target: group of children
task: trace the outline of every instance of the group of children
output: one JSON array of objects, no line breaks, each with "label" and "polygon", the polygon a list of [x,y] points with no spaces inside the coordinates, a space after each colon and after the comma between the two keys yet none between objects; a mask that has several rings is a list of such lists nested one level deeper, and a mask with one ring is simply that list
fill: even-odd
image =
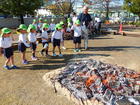
[{"label": "group of children", "polygon": [[[44,56],[44,52],[45,52],[45,56],[48,56],[49,42],[48,31],[52,30],[51,31],[52,33],[51,37],[51,41],[53,45],[53,49],[52,52],[53,52],[52,56],[57,56],[55,52],[55,48],[58,47],[59,53],[58,57],[59,56],[61,57],[63,56],[61,52],[61,44],[64,48],[64,34],[63,30],[64,26],[64,22],[62,22],[62,21],[54,26],[54,24],[52,29],[50,29],[50,25],[46,23],[41,23],[42,19],[39,19],[39,23],[37,25],[36,20],[33,20],[33,23],[31,24],[27,27],[26,25],[22,24],[17,28],[17,31],[19,35],[18,48],[21,54],[22,63],[24,64],[28,64],[28,60],[26,58],[26,48],[29,48],[30,46],[32,53],[32,57],[31,55],[32,60],[38,60],[36,56],[36,49],[38,44],[37,37],[36,37],[38,32],[39,33],[41,34],[42,43],[43,47],[40,53],[41,53],[42,56]],[[12,36],[12,31],[8,28],[4,28],[1,30],[0,39],[0,55],[4,55],[6,59],[5,63],[3,67],[4,68],[9,70],[10,69],[16,69],[18,68],[14,63],[13,51],[12,46],[12,39],[11,34]],[[73,26],[69,29],[72,31],[70,32],[74,34],[73,41],[73,42],[75,45],[74,53],[75,52],[80,52],[81,42],[81,38],[83,30],[79,20],[76,20]],[[11,63],[11,66],[9,66],[9,63]],[[28,42],[27,40],[28,37]]]}]

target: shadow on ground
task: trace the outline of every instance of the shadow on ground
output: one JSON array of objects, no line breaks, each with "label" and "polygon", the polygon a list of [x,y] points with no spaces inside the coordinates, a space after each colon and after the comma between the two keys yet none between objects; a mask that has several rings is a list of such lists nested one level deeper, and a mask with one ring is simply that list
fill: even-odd
[{"label": "shadow on ground", "polygon": [[31,61],[28,63],[30,63],[29,65],[20,67],[20,70],[52,70],[64,67],[70,62],[78,61],[83,58],[88,58],[90,56],[102,56],[106,57],[111,55],[103,54],[66,54],[62,57],[51,57],[51,56],[47,58],[40,57],[40,58],[39,60],[34,62],[35,61]]},{"label": "shadow on ground", "polygon": [[85,51],[124,51],[130,48],[140,49],[140,47],[136,46],[110,46],[106,47],[89,47],[88,50]]},{"label": "shadow on ground", "polygon": [[112,38],[108,38],[98,37],[94,37],[96,38],[92,38],[97,40],[100,39],[100,40],[103,39],[114,39]]}]

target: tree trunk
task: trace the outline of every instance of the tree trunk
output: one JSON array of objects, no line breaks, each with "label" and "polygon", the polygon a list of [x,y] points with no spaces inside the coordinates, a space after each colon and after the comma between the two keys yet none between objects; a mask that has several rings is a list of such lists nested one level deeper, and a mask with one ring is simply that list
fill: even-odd
[{"label": "tree trunk", "polygon": [[139,19],[140,22],[140,15],[138,15]]},{"label": "tree trunk", "polygon": [[109,1],[107,1],[106,4],[106,19],[109,20]]},{"label": "tree trunk", "polygon": [[24,24],[24,19],[22,14],[21,13],[20,18],[21,24]]}]

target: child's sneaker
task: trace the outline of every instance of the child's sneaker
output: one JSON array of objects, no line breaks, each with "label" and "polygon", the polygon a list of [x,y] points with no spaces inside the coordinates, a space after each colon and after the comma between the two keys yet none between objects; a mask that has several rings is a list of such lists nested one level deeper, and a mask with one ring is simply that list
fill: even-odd
[{"label": "child's sneaker", "polygon": [[67,49],[63,46],[62,49],[65,50]]},{"label": "child's sneaker", "polygon": [[23,64],[28,64],[28,61],[27,60],[23,60],[22,63]]},{"label": "child's sneaker", "polygon": [[72,51],[77,52],[77,50],[75,49]]},{"label": "child's sneaker", "polygon": [[10,70],[10,67],[8,65],[4,65],[3,68],[9,70]]},{"label": "child's sneaker", "polygon": [[61,54],[59,54],[59,57],[63,57],[63,55]]},{"label": "child's sneaker", "polygon": [[76,52],[79,52],[79,49],[76,49]]},{"label": "child's sneaker", "polygon": [[31,56],[32,60],[36,60],[34,61],[39,60],[37,58],[32,56],[32,58]]},{"label": "child's sneaker", "polygon": [[19,69],[19,67],[18,67],[14,65],[13,66],[12,65],[10,69]]},{"label": "child's sneaker", "polygon": [[43,51],[40,51],[40,53],[43,57],[44,55]]},{"label": "child's sneaker", "polygon": [[81,50],[79,49],[77,49],[77,52],[81,52]]},{"label": "child's sneaker", "polygon": [[56,54],[54,52],[52,56],[54,56],[55,58]]}]

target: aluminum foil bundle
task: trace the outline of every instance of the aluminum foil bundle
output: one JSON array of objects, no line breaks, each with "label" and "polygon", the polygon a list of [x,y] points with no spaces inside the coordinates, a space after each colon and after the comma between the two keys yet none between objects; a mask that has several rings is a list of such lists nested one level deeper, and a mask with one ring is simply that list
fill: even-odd
[{"label": "aluminum foil bundle", "polygon": [[115,105],[117,104],[119,100],[126,99],[127,99],[127,101],[133,104],[137,103],[139,105],[139,101],[135,99],[132,98],[137,97],[139,97],[140,95],[140,74],[135,72],[135,71],[127,69],[126,68],[115,65],[108,64],[98,61],[90,59],[88,60],[86,60],[78,62],[73,62],[68,64],[65,68],[55,79],[58,82],[64,87],[68,89],[71,93],[72,94],[78,99],[86,100],[90,99],[95,98],[101,101],[107,105]]}]

